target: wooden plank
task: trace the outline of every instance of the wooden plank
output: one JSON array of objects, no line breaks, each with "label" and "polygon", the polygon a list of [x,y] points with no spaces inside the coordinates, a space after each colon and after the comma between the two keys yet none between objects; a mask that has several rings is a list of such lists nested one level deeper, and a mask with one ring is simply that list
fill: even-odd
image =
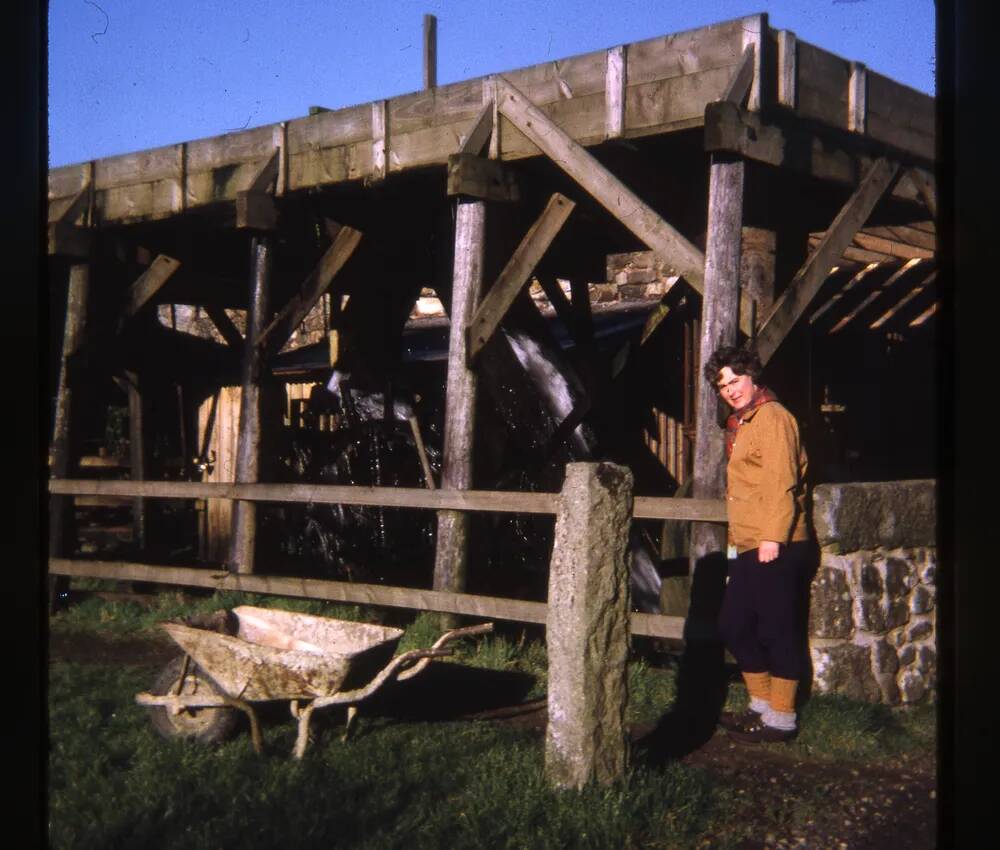
[{"label": "wooden plank", "polygon": [[[627,76],[631,86],[652,81],[698,75],[703,71],[729,68],[738,62],[744,47],[743,43],[744,17],[703,27],[628,44]],[[725,75],[727,80],[732,76],[730,69]]]},{"label": "wooden plank", "polygon": [[932,252],[936,251],[937,245],[936,235],[932,228],[930,232],[912,225],[894,225],[888,226],[864,227],[860,233],[889,240],[893,242]]},{"label": "wooden plank", "polygon": [[447,173],[447,194],[451,196],[462,195],[474,198],[503,202],[514,202],[520,200],[521,192],[516,174],[497,160],[490,160],[477,155],[466,153],[449,155]]},{"label": "wooden plank", "polygon": [[732,64],[719,68],[714,68],[694,74],[653,81],[639,85],[628,85],[624,136],[630,138],[703,125],[706,104],[719,100],[731,81],[734,68]]},{"label": "wooden plank", "polygon": [[741,60],[736,69],[730,82],[720,99],[721,100],[741,106],[750,93],[751,86],[754,81],[755,57],[755,47],[752,42],[745,49]]},{"label": "wooden plank", "polygon": [[626,57],[626,49],[624,45],[608,48],[606,62],[605,99],[606,116],[605,121],[607,138],[618,138],[622,136],[625,118],[625,109],[627,78],[626,73],[627,64]]},{"label": "wooden plank", "polygon": [[425,14],[423,18],[423,84],[425,89],[431,89],[437,87],[437,17],[431,14]]},{"label": "wooden plank", "polygon": [[703,291],[704,255],[637,196],[504,79],[497,78],[499,110],[544,153],[587,191],[627,228],[672,265],[675,272],[683,276],[699,292]]},{"label": "wooden plank", "polygon": [[884,265],[879,263],[869,263],[850,277],[845,284],[824,303],[811,313],[808,320],[811,325],[815,323],[823,316],[838,305],[845,295],[861,285],[872,273]]},{"label": "wooden plank", "polygon": [[290,335],[301,323],[329,288],[336,276],[353,254],[362,237],[361,231],[345,226],[340,228],[330,247],[326,250],[317,265],[304,280],[297,293],[262,331],[256,344],[262,352],[275,353],[286,343]]},{"label": "wooden plank", "polygon": [[129,289],[125,306],[119,318],[118,325],[120,331],[128,320],[136,315],[145,305],[149,303],[178,270],[181,266],[180,261],[164,254],[159,254],[148,267],[134,282]]},{"label": "wooden plank", "polygon": [[60,256],[83,260],[89,258],[93,232],[88,228],[80,227],[62,222],[56,222],[48,225],[47,230],[47,252],[49,256]]},{"label": "wooden plank", "polygon": [[281,151],[278,147],[256,173],[246,188],[248,193],[263,193],[272,192],[276,183],[280,166],[281,156]]},{"label": "wooden plank", "polygon": [[[547,615],[547,603],[486,596],[296,577],[239,575],[201,568],[155,566],[130,562],[59,559],[55,557],[48,562],[49,575],[144,582],[178,586],[201,587],[224,591],[234,591],[347,603],[396,607],[510,621],[545,624]],[[632,635],[679,639],[683,637],[683,618],[632,612],[630,631]]]},{"label": "wooden plank", "polygon": [[795,276],[764,322],[757,338],[757,351],[762,363],[766,364],[787,334],[810,304],[830,270],[888,188],[898,171],[898,164],[880,158],[872,167],[837,215],[818,246]]},{"label": "wooden plank", "polygon": [[795,32],[780,29],[777,33],[777,62],[778,66],[777,79],[777,96],[778,104],[789,109],[795,109],[797,104],[797,46]]},{"label": "wooden plank", "polygon": [[[559,493],[460,490],[451,488],[431,490],[419,488],[297,484],[242,484],[226,482],[144,481],[124,481],[54,478],[48,482],[49,493],[55,495],[89,495],[131,497],[201,499],[240,499],[249,501],[357,505],[436,510],[450,510],[537,514],[555,514]],[[727,515],[723,500],[635,496],[632,515],[636,518],[692,520],[710,522],[724,522]]]},{"label": "wooden plank", "polygon": [[388,138],[387,101],[381,100],[372,103],[371,107],[372,137],[372,162],[371,171],[369,176],[371,181],[376,182],[383,180],[386,175],[389,138]]},{"label": "wooden plank", "polygon": [[848,88],[850,69],[848,61],[816,46],[803,41],[798,41],[797,48],[798,79],[797,86],[797,112],[800,116],[815,119],[831,126],[847,129],[848,104]]},{"label": "wooden plank", "polygon": [[934,251],[878,236],[860,230],[854,237],[854,243],[862,248],[887,254],[891,256],[905,259],[920,258],[928,259],[934,257]]},{"label": "wooden plank", "polygon": [[907,304],[925,291],[936,281],[938,274],[938,270],[934,269],[929,275],[916,285],[895,304],[883,313],[874,321],[868,327],[874,330],[881,327],[892,320],[896,315],[900,313]]},{"label": "wooden plank", "polygon": [[745,55],[747,48],[753,47],[753,64],[750,87],[747,96],[747,109],[756,112],[768,105],[769,93],[764,84],[764,58],[768,43],[769,26],[767,12],[743,18],[741,30],[741,52]]},{"label": "wooden plank", "polygon": [[466,329],[469,361],[473,363],[499,325],[515,298],[575,207],[575,203],[559,193],[554,193],[541,214],[529,229],[479,306]]},{"label": "wooden plank", "polygon": [[227,343],[234,351],[242,352],[244,338],[223,308],[216,305],[206,304],[204,309],[220,334]]},{"label": "wooden plank", "polygon": [[916,154],[930,162],[935,158],[935,103],[933,97],[903,85],[869,69],[867,77],[868,87],[868,134],[887,144]]},{"label": "wooden plank", "polygon": [[867,72],[864,64],[859,62],[850,62],[850,74],[848,86],[848,130],[862,134],[866,133],[867,123]]},{"label": "wooden plank", "polygon": [[268,231],[276,229],[278,221],[278,212],[272,195],[263,192],[249,191],[238,191],[235,198],[236,228],[245,230]]},{"label": "wooden plank", "polygon": [[[274,135],[273,124],[227,133],[223,135],[188,141],[187,166],[189,175],[230,168],[238,164],[245,167],[247,172],[256,174],[260,168],[274,153]],[[249,181],[245,180],[239,187],[244,188]]]},{"label": "wooden plank", "polygon": [[481,154],[488,141],[493,130],[493,123],[494,103],[490,99],[482,108],[473,123],[472,127],[462,142],[459,153],[464,154],[472,154],[477,156]]},{"label": "wooden plank", "polygon": [[127,186],[137,182],[149,183],[160,180],[176,180],[178,176],[176,145],[166,146],[98,159],[93,164],[93,183],[95,190],[102,191],[108,189]]},{"label": "wooden plank", "polygon": [[[126,372],[128,403],[129,435],[129,453],[130,475],[136,480],[144,480],[146,476],[146,460],[144,415],[146,405],[144,401],[139,375],[134,372]],[[144,549],[147,541],[147,505],[145,497],[137,496],[132,501],[132,538],[140,549]]]}]

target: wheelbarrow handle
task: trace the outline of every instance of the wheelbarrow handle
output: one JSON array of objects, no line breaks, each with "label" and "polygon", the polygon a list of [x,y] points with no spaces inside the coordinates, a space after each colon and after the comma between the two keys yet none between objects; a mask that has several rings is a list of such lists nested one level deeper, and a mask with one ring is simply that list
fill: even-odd
[{"label": "wheelbarrow handle", "polygon": [[483,624],[454,629],[446,632],[433,644],[432,648],[437,649],[456,639],[481,634],[491,633],[495,625],[491,622]]}]

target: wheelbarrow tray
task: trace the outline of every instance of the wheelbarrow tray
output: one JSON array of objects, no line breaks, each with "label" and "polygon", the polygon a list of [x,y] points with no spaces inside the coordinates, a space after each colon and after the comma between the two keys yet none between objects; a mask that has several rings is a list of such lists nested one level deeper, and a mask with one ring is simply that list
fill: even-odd
[{"label": "wheelbarrow tray", "polygon": [[390,662],[404,631],[400,629],[280,610],[240,606],[232,609],[228,634],[176,623],[164,623],[160,625],[227,695],[247,701],[302,699],[330,696],[341,690],[356,688],[370,680]]}]

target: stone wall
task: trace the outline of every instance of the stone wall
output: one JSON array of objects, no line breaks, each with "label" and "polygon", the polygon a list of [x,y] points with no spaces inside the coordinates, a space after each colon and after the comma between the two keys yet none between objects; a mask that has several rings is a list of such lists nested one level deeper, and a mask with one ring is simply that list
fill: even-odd
[{"label": "stone wall", "polygon": [[812,584],[809,627],[814,693],[840,693],[858,700],[898,705],[934,698],[936,682],[935,614],[936,544],[936,509],[934,481],[835,484],[816,486],[813,495],[814,524],[823,556]]}]

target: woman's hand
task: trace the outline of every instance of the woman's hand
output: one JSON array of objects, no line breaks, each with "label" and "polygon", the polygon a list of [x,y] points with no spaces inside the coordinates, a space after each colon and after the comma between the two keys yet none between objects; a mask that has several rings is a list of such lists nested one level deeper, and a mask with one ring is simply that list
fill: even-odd
[{"label": "woman's hand", "polygon": [[780,549],[780,544],[774,541],[762,540],[759,545],[758,550],[758,558],[760,563],[767,563],[773,561],[778,557]]}]

